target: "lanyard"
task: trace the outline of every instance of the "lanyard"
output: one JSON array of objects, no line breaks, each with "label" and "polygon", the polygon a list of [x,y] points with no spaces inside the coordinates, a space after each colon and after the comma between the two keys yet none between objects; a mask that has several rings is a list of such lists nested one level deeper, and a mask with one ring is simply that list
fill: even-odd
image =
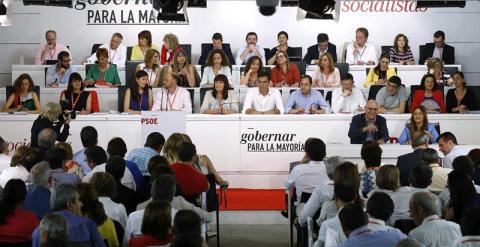
[{"label": "lanyard", "polygon": [[[56,52],[56,46],[54,49],[50,51],[50,60],[55,60],[54,56]],[[53,50],[53,54],[52,52]]]},{"label": "lanyard", "polygon": [[77,96],[75,101],[74,98],[74,94],[72,91],[71,96],[72,108],[72,112],[74,110],[76,105],[77,105],[77,103],[80,98],[82,92],[80,92]]},{"label": "lanyard", "polygon": [[[172,101],[170,101],[170,99],[168,97],[168,90],[167,93],[167,98],[168,104],[170,107],[170,109],[172,109],[173,105],[175,102],[176,97],[178,92],[178,87],[177,87]],[[167,109],[168,111],[168,108]]]}]

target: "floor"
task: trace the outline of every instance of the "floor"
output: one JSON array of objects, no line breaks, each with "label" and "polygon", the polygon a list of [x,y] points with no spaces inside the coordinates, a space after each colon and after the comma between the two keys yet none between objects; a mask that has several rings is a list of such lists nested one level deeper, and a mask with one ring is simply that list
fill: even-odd
[{"label": "floor", "polygon": [[[220,246],[229,247],[246,247],[244,246],[253,247],[284,247],[288,246],[288,224],[278,224],[276,225],[221,225],[220,232],[221,235],[220,240]],[[217,247],[216,238],[212,238],[208,243],[208,247]]]}]

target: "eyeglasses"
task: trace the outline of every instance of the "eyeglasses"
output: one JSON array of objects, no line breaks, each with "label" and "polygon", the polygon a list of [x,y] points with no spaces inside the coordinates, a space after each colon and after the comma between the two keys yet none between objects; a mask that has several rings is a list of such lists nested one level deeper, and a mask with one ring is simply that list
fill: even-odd
[{"label": "eyeglasses", "polygon": [[71,59],[67,59],[69,60],[61,60],[62,62],[67,63],[71,62]]}]

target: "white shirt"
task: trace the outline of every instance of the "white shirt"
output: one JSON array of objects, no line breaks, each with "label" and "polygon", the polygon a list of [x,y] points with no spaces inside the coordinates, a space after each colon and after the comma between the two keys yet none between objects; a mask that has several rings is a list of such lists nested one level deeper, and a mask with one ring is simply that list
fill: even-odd
[{"label": "white shirt", "polygon": [[11,161],[11,157],[7,155],[3,154],[0,154],[0,174],[1,174],[3,170],[9,168],[10,166]]},{"label": "white shirt", "polygon": [[438,164],[429,164],[432,169],[433,174],[432,178],[432,182],[428,188],[431,192],[438,193],[444,191],[446,188],[448,178],[448,174],[452,171],[452,169],[440,167]]},{"label": "white shirt", "polygon": [[280,111],[280,115],[284,113],[284,107],[282,98],[279,90],[275,88],[269,88],[268,94],[264,96],[260,93],[259,88],[250,88],[246,95],[242,112],[245,114],[247,109],[253,109],[259,111],[267,111],[272,110],[276,108]]},{"label": "white shirt", "polygon": [[429,247],[438,247],[451,246],[460,240],[462,236],[461,230],[459,225],[453,222],[447,221],[443,219],[436,215],[431,215],[423,220],[422,224],[410,231],[409,236],[410,237]]},{"label": "white shirt", "polygon": [[127,215],[126,210],[123,204],[117,203],[114,202],[111,198],[107,197],[98,197],[98,199],[103,205],[106,215],[113,220],[114,220],[120,223],[125,230],[126,225],[127,217]]},{"label": "white shirt", "polygon": [[480,236],[463,236],[455,246],[458,247],[479,247],[480,245]]},{"label": "white shirt", "polygon": [[[235,60],[236,64],[237,65],[241,65],[247,62],[250,57],[255,56],[257,56],[258,55],[254,52],[250,52],[246,54],[245,59],[246,60],[242,60],[240,56],[248,47],[249,46],[245,45],[238,50],[237,55]],[[263,48],[257,45],[255,46],[259,54],[263,64],[265,65],[266,64],[265,51]]]},{"label": "white shirt", "polygon": [[[200,85],[201,87],[207,85],[213,86],[214,82],[215,74],[211,66],[206,66],[203,71],[202,78]],[[226,76],[227,77],[229,82],[231,83],[232,77],[232,75],[231,70],[229,66],[222,66],[218,72],[218,74],[222,74]]]},{"label": "white shirt", "polygon": [[468,155],[468,151],[461,147],[457,145],[455,145],[447,155],[446,154],[443,160],[442,167],[446,168],[450,168],[453,169],[453,168],[452,164],[454,159],[459,156],[466,155]]},{"label": "white shirt", "polygon": [[[331,247],[336,246],[340,243],[339,239],[341,238],[344,240],[346,239],[345,235],[343,232],[338,216],[333,217],[335,218],[331,218],[323,222],[320,227],[317,240],[314,244],[315,247]],[[339,237],[339,236],[343,235],[343,237]]]},{"label": "white shirt", "polygon": [[367,42],[363,47],[363,48],[356,50],[359,52],[355,52],[354,43],[350,43],[347,47],[346,56],[346,63],[351,64],[357,64],[361,61],[366,64],[370,61],[374,62],[376,65],[378,60],[377,55],[375,44]]},{"label": "white shirt", "polygon": [[318,219],[317,220],[317,225],[319,225],[319,226],[325,221],[336,216],[337,215],[339,210],[336,205],[335,200],[331,199],[322,204],[320,214]]},{"label": "white shirt", "polygon": [[3,189],[4,188],[7,182],[11,179],[20,179],[24,181],[25,182],[29,176],[29,172],[22,166],[19,165],[14,167],[9,167],[3,170],[3,171],[0,175],[0,185]]},{"label": "white shirt", "polygon": [[[202,221],[208,223],[212,221],[212,217],[210,213],[200,208],[195,206],[189,202],[185,200],[182,196],[175,196],[172,201],[171,203],[171,207],[179,211],[182,210],[189,210],[193,211],[199,215]],[[146,201],[140,204],[138,204],[136,209],[139,210],[146,208],[146,206],[152,201],[152,197]]]},{"label": "white shirt", "polygon": [[[103,44],[98,48],[105,48],[108,50],[109,58],[109,62],[118,66],[125,66],[125,65],[127,58],[126,59],[127,53],[127,47],[121,44],[114,50],[110,48],[110,42]],[[87,60],[88,63],[95,63],[97,60],[96,53],[93,53]]]},{"label": "white shirt", "polygon": [[140,65],[139,63],[139,69],[145,71],[148,75],[148,85],[153,86],[154,86],[155,82],[157,78],[157,73],[160,69],[160,67],[157,67],[156,70],[152,69],[149,69],[144,66],[146,66],[145,63],[141,63]]},{"label": "white shirt", "polygon": [[335,89],[332,93],[332,98],[331,103],[333,113],[340,113],[345,112],[352,113],[356,111],[360,108],[364,108],[366,104],[365,98],[361,90],[354,87],[350,95],[346,97],[342,96],[342,88]]},{"label": "white shirt", "polygon": [[432,58],[438,58],[442,59],[443,50],[443,46],[442,48],[439,48],[435,46],[434,51],[432,55]]},{"label": "white shirt", "polygon": [[190,94],[188,90],[182,87],[177,86],[175,91],[173,93],[167,90],[168,89],[163,89],[155,93],[154,98],[154,102],[152,107],[152,111],[185,111],[187,114],[192,113],[192,102],[190,96]]},{"label": "white shirt", "polygon": [[[133,176],[130,171],[129,169],[125,168],[125,170],[123,176],[121,180],[121,184],[135,191],[136,191],[136,185]],[[85,183],[89,183],[93,175],[98,172],[105,172],[105,170],[106,164],[104,163],[105,164],[98,165],[94,167],[91,171],[82,178],[82,182]]]},{"label": "white shirt", "polygon": [[417,192],[425,192],[429,190],[427,188],[421,189],[423,188],[406,187],[402,187],[397,191],[389,194],[391,198],[394,203],[394,211],[390,218],[388,222],[390,226],[394,224],[396,220],[403,219],[411,219],[410,216],[410,212],[409,203],[412,196]]},{"label": "white shirt", "polygon": [[322,185],[324,181],[329,179],[326,173],[326,169],[325,165],[323,161],[311,161],[308,163],[295,166],[288,176],[286,182],[285,180],[285,185],[287,189],[294,187],[296,187],[297,199],[300,200],[302,192],[308,193],[312,193],[314,189],[318,186]]},{"label": "white shirt", "polygon": [[324,181],[324,183],[316,187],[312,193],[312,194],[308,201],[304,206],[302,212],[299,217],[298,221],[301,226],[306,226],[307,221],[307,217],[313,217],[320,207],[327,201],[332,199],[333,197],[334,186],[333,181],[329,180],[328,181]]},{"label": "white shirt", "polygon": [[393,229],[395,228],[386,225],[385,221],[371,217],[369,214],[368,225],[369,227],[374,230],[386,230]]}]

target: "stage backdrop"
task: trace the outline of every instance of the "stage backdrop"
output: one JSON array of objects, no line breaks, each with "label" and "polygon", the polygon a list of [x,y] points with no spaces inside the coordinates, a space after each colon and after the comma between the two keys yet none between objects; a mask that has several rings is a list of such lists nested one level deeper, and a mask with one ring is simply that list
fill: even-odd
[{"label": "stage backdrop", "polygon": [[113,32],[121,32],[125,37],[124,41],[129,47],[137,42],[137,33],[145,29],[153,31],[153,43],[160,47],[164,34],[171,32],[177,34],[181,43],[192,44],[193,63],[197,63],[200,52],[200,43],[211,42],[211,37],[214,32],[223,32],[224,41],[230,43],[235,55],[238,48],[245,43],[245,34],[250,31],[256,31],[259,35],[259,46],[271,48],[276,45],[276,34],[283,29],[290,35],[289,46],[302,46],[305,54],[307,47],[316,43],[316,37],[319,32],[325,32],[329,34],[331,41],[337,45],[337,54],[341,57],[345,42],[354,40],[354,32],[357,27],[363,26],[369,29],[370,33],[369,41],[375,42],[379,51],[381,45],[392,45],[395,35],[404,32],[409,38],[414,56],[418,60],[418,45],[432,41],[432,34],[440,28],[446,32],[446,42],[456,47],[456,61],[462,64],[467,77],[467,83],[480,85],[480,63],[478,59],[480,47],[480,32],[475,31],[480,20],[480,1],[467,1],[466,9],[454,8],[425,9],[415,10],[415,1],[407,0],[398,0],[392,1],[382,0],[342,1],[339,21],[325,20],[296,20],[297,8],[277,8],[276,14],[271,17],[265,17],[260,14],[254,0],[244,1],[209,1],[206,9],[191,8],[187,9],[190,25],[161,25],[152,19],[150,0],[74,0],[74,8],[45,7],[37,6],[24,6],[22,1],[12,1],[7,11],[12,26],[0,28],[0,48],[2,55],[0,62],[0,87],[11,81],[11,64],[18,64],[23,54],[25,63],[33,63],[35,50],[44,39],[44,32],[50,28],[58,32],[58,41],[70,46],[75,63],[79,63],[88,56],[94,43],[106,43]]}]

